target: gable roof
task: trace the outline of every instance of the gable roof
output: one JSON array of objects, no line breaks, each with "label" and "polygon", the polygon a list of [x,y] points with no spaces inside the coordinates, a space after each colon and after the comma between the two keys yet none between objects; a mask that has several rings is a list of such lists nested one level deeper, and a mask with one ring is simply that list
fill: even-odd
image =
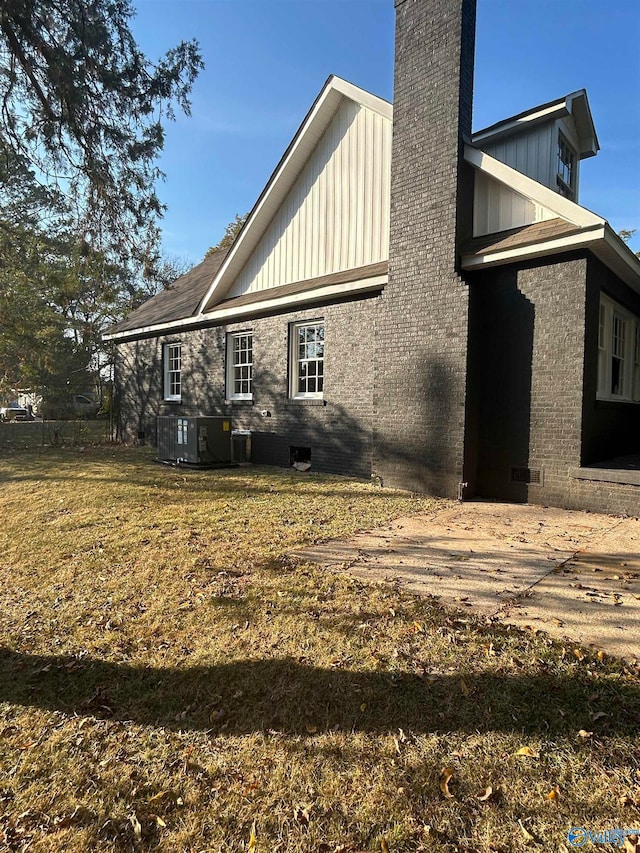
[{"label": "gable roof", "polygon": [[340,106],[345,97],[392,121],[392,104],[332,74],[328,79],[299,128],[254,206],[223,263],[199,305],[199,313],[207,312],[222,300],[247,261],[275,213],[286,197]]},{"label": "gable roof", "polygon": [[227,255],[228,250],[221,250],[206,257],[203,261],[181,276],[169,287],[148,300],[132,312],[122,321],[113,326],[104,339],[108,339],[114,334],[178,320],[191,316],[196,312],[201,299]]},{"label": "gable roof", "polygon": [[473,133],[471,138],[474,145],[485,146],[502,138],[532,127],[540,123],[571,115],[574,121],[580,145],[579,150],[580,159],[594,156],[600,148],[587,96],[586,90],[581,89],[554,101],[532,108]]}]

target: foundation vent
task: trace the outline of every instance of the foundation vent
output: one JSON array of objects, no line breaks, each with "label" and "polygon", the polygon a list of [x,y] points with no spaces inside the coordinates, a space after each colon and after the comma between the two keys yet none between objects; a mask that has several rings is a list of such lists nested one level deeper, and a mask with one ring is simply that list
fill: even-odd
[{"label": "foundation vent", "polygon": [[537,468],[532,468],[520,466],[515,466],[511,468],[511,482],[527,484],[543,485],[543,469]]}]

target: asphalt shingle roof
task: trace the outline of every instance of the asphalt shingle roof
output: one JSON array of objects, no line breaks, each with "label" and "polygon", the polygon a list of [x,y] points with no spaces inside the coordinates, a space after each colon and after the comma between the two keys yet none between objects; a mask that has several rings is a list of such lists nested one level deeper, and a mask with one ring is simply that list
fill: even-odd
[{"label": "asphalt shingle roof", "polygon": [[207,291],[227,254],[228,250],[222,250],[205,258],[204,260],[174,282],[172,286],[146,301],[123,320],[109,330],[109,334],[132,330],[190,317],[195,313],[201,300]]}]

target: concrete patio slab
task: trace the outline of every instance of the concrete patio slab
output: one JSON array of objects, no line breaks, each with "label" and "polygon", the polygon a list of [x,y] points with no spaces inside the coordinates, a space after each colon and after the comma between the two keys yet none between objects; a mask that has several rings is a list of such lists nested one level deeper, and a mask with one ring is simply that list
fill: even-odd
[{"label": "concrete patio slab", "polygon": [[480,615],[535,628],[627,658],[640,659],[640,520],[544,507],[483,502],[470,502],[442,507],[430,514],[401,518],[380,529],[360,534],[351,539],[333,541],[295,552],[299,558],[344,569],[365,580],[396,582],[414,593],[436,597],[444,603],[473,610]]}]

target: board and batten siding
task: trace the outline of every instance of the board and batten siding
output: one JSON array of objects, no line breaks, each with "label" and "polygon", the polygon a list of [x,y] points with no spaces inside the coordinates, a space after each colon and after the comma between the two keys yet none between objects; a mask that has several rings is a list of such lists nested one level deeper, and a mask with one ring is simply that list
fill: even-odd
[{"label": "board and batten siding", "polygon": [[[491,144],[481,145],[483,151],[498,160],[546,186],[550,186],[551,158],[556,156],[557,131],[553,123],[547,123],[499,140]],[[555,159],[553,165],[555,170]]]},{"label": "board and batten siding", "polygon": [[379,262],[388,258],[390,197],[391,120],[346,98],[340,106],[313,153],[228,293],[232,297]]},{"label": "board and batten siding", "polygon": [[503,184],[480,172],[476,172],[475,179],[474,224],[474,236],[496,233],[555,218],[557,214],[515,192]]}]

